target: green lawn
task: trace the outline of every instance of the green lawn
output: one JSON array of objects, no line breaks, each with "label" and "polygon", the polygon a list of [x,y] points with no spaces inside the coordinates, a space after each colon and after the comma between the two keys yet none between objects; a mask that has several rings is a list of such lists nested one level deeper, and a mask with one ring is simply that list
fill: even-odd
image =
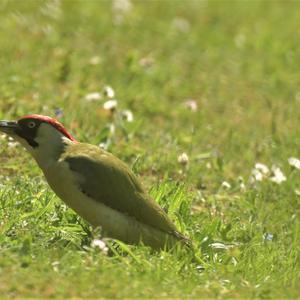
[{"label": "green lawn", "polygon": [[[100,235],[63,204],[51,191],[35,163],[21,147],[0,135],[0,298],[154,298],[300,298],[300,170],[289,165],[288,158],[300,158],[300,50],[299,45],[300,1],[179,1],[175,0],[147,1],[14,1],[0,0],[0,119],[14,119],[25,114],[36,113],[57,116],[80,141],[104,145],[110,151],[128,163],[139,176],[150,193],[166,210],[179,229],[193,240],[199,262],[192,261],[192,254],[182,249],[156,253],[143,246],[134,247],[108,241],[109,251],[107,256],[91,244]],[[118,105],[114,112],[104,109],[103,104],[111,98],[104,92],[106,85],[113,88]],[[280,168],[287,180],[276,183],[271,170],[272,165]],[[256,181],[251,176],[256,163],[262,163],[270,169],[267,175],[256,169]],[[185,165],[178,162],[178,157],[185,152],[190,160]],[[130,122],[123,116],[125,110],[130,110],[135,118]],[[89,101],[90,93],[95,93],[99,100]]]}]

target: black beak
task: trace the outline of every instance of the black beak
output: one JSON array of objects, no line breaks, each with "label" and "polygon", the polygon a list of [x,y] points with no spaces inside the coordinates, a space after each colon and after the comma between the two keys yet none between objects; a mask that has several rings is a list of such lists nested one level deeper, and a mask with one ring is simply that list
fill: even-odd
[{"label": "black beak", "polygon": [[5,133],[9,135],[15,135],[17,130],[19,129],[19,126],[17,122],[15,121],[8,121],[2,120],[4,121],[0,121],[0,131]]}]

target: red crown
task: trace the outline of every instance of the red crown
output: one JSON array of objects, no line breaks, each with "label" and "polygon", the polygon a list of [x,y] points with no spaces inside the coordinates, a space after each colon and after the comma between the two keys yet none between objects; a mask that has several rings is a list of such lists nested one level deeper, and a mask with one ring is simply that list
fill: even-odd
[{"label": "red crown", "polygon": [[71,140],[74,141],[76,141],[74,137],[70,134],[60,122],[55,119],[48,116],[41,115],[35,114],[30,114],[32,115],[27,115],[20,118],[19,120],[30,119],[34,119],[39,120],[42,122],[47,123],[54,127],[55,128],[65,136]]}]

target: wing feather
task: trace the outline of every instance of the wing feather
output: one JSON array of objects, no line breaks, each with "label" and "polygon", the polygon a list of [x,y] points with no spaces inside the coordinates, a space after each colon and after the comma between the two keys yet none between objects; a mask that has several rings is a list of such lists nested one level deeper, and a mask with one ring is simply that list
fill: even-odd
[{"label": "wing feather", "polygon": [[158,229],[176,236],[178,233],[175,226],[170,220],[163,210],[145,191],[134,174],[126,164],[111,154],[93,145],[79,143],[72,146],[72,150],[66,150],[62,157],[69,165],[71,171],[77,174],[76,178],[80,178],[77,183],[82,191],[91,197],[91,198],[104,204],[111,208],[126,214],[141,222]]}]

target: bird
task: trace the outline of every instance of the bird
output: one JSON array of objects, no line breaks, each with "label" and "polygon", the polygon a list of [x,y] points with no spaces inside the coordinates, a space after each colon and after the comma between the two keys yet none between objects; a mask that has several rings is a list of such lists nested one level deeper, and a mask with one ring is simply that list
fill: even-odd
[{"label": "bird", "polygon": [[174,248],[175,244],[190,245],[190,239],[178,231],[176,227],[167,214],[159,205],[146,191],[138,178],[124,162],[112,154],[94,145],[77,141],[58,120],[51,117],[37,114],[32,114],[21,117],[16,121],[0,121],[0,130],[20,143],[32,156],[42,171],[49,185],[56,195],[85,220],[93,226],[101,228],[103,236],[134,245],[142,244],[157,250]]}]

